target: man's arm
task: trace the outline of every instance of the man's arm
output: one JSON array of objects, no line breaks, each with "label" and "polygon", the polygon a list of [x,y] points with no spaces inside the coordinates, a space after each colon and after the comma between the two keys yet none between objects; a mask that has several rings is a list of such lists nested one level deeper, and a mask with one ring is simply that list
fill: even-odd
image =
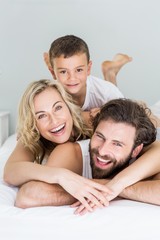
[{"label": "man's arm", "polygon": [[160,179],[157,174],[157,177],[154,179],[147,180],[138,182],[126,188],[121,192],[119,196],[126,199],[133,200],[137,201],[151,204],[160,205]]},{"label": "man's arm", "polygon": [[69,205],[75,202],[76,200],[75,198],[63,189],[60,185],[56,184],[49,184],[44,182],[36,181],[31,181],[29,182],[24,184],[19,190],[16,197],[15,206],[21,208],[27,208],[41,206],[56,206]]},{"label": "man's arm", "polygon": [[[130,200],[146,203],[157,205],[160,205],[160,174],[157,174],[154,178],[150,180],[146,180],[138,182],[124,189],[118,196],[122,198],[124,198]],[[77,214],[83,215],[89,211],[78,201],[77,201],[71,205],[73,206],[71,207],[75,207],[76,209],[74,213]],[[105,185],[111,181],[107,179],[95,179],[94,181]],[[107,200],[110,201],[116,198],[115,197],[114,195],[113,195],[107,195]],[[93,210],[97,209],[97,206],[93,205],[93,203],[90,203],[90,205],[93,209]]]}]

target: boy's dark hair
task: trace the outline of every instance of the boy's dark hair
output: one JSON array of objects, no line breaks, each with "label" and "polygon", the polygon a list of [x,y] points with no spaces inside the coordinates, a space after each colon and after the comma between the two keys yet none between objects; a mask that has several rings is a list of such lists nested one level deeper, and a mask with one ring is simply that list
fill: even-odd
[{"label": "boy's dark hair", "polygon": [[124,99],[120,98],[122,99],[115,99],[108,102],[104,105],[102,106],[100,111],[96,116],[93,121],[93,130],[94,132],[100,122],[103,121],[111,120],[117,123],[124,123],[132,126],[135,127],[136,131],[135,141],[134,148],[142,143],[145,147],[146,146],[150,144],[156,140],[156,129],[149,117],[150,111],[148,108],[145,108],[136,102],[133,101],[129,99]]},{"label": "boy's dark hair", "polygon": [[87,58],[88,63],[90,60],[90,56],[89,49],[85,41],[82,39],[73,35],[68,35],[61,37],[52,42],[52,43],[49,50],[49,56],[50,62],[53,68],[53,59],[56,58],[57,58],[63,55],[64,58],[67,58],[73,56],[73,55],[81,53],[85,53]]}]

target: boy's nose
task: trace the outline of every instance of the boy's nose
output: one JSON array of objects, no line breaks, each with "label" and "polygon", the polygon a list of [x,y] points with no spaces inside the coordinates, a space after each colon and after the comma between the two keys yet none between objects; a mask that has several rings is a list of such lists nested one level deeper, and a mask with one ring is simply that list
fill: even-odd
[{"label": "boy's nose", "polygon": [[69,79],[75,79],[75,73],[73,71],[69,73]]}]

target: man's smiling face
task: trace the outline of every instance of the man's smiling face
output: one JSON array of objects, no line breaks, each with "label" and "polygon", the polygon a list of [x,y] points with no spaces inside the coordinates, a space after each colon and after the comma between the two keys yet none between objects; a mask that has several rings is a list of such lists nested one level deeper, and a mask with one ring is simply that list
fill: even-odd
[{"label": "man's smiling face", "polygon": [[116,171],[124,166],[126,166],[126,164],[133,156],[133,150],[134,142],[136,131],[134,127],[128,124],[115,122],[110,119],[106,121],[105,120],[100,122],[97,127],[91,139],[90,144],[90,156],[91,160],[92,174],[93,178],[106,178],[108,177]]}]

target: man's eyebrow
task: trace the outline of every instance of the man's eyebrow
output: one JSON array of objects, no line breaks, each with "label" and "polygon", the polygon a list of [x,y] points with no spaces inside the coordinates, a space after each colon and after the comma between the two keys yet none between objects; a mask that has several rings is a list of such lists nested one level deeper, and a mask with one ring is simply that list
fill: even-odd
[{"label": "man's eyebrow", "polygon": [[[124,146],[127,145],[125,143],[119,140],[115,139],[113,139],[112,142],[118,143]],[[106,138],[101,132],[97,131],[94,132],[99,135],[104,139],[106,139]]]},{"label": "man's eyebrow", "polygon": [[105,140],[105,137],[101,132],[97,131],[95,131],[96,134],[101,135],[101,138],[102,136]]},{"label": "man's eyebrow", "polygon": [[116,143],[118,143],[124,146],[127,145],[123,142],[118,140],[113,139],[112,141]]},{"label": "man's eyebrow", "polygon": [[[42,110],[43,111],[39,111],[35,112],[35,115],[46,112]],[[52,106],[52,108],[54,108],[56,104],[61,102],[62,101],[59,101],[55,102]]]}]

